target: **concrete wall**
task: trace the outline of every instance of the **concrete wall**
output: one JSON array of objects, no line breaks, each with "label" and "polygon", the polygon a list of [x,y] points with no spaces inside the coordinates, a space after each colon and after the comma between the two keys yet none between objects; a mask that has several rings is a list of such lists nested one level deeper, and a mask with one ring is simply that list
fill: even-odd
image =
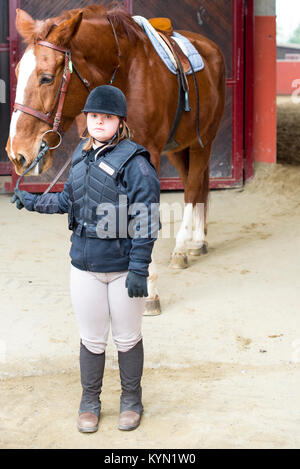
[{"label": "concrete wall", "polygon": [[276,162],[276,17],[275,0],[255,0],[255,53],[254,62],[255,72],[254,95],[254,157],[256,161],[272,163]]}]

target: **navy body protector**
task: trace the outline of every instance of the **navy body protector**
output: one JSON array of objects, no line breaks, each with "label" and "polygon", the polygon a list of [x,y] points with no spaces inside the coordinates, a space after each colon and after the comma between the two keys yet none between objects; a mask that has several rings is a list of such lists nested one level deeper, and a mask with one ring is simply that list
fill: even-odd
[{"label": "navy body protector", "polygon": [[[124,140],[110,150],[109,148],[95,160],[95,155],[99,149],[86,152],[82,150],[85,141],[81,142],[76,149],[72,160],[71,177],[69,189],[70,196],[69,219],[69,228],[74,231],[76,235],[81,235],[84,228],[87,237],[105,237],[110,238],[123,237],[127,237],[127,231],[124,233],[124,224],[122,224],[123,230],[120,234],[119,220],[125,217],[127,223],[128,204],[126,187],[122,185],[120,178],[125,166],[137,153],[142,156],[146,157],[150,163],[150,156],[147,150],[143,147],[130,140]],[[107,222],[105,234],[99,236],[99,223],[104,216]]]}]

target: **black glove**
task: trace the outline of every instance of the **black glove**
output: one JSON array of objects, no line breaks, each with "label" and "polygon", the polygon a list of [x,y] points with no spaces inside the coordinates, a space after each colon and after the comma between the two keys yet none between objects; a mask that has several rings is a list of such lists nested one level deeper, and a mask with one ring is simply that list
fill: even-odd
[{"label": "black glove", "polygon": [[129,297],[147,297],[148,295],[147,284],[147,277],[140,275],[137,274],[131,271],[130,270],[127,276],[125,285],[128,290],[128,293]]},{"label": "black glove", "polygon": [[12,203],[16,203],[16,207],[20,210],[21,209],[25,206],[26,209],[30,211],[34,211],[34,203],[37,197],[37,195],[32,194],[26,191],[18,190],[20,189],[15,189],[14,194],[11,198],[10,202]]}]

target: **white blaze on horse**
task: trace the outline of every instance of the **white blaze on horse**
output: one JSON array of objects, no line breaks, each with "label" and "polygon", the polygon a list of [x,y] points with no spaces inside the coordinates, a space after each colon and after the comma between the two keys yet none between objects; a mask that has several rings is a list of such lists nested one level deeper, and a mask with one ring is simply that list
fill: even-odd
[{"label": "white blaze on horse", "polygon": [[[16,92],[16,96],[15,100],[19,103],[24,104],[25,95],[25,91],[28,85],[29,80],[31,75],[35,72],[36,66],[36,58],[34,52],[32,48],[29,48],[24,54],[20,62],[19,63],[17,72],[18,74],[18,83]],[[16,159],[16,156],[13,150],[13,144],[17,131],[17,123],[22,111],[16,110],[12,115],[10,127],[10,156],[14,159]]]},{"label": "white blaze on horse", "polygon": [[[25,11],[17,10],[17,29],[27,43],[27,48],[16,70],[18,78],[16,100],[6,149],[17,173],[21,175],[32,163],[39,152],[42,136],[48,131],[46,140],[49,147],[56,147],[59,133],[66,132],[83,108],[89,91],[97,86],[111,82],[122,90],[126,96],[128,105],[128,125],[134,132],[134,139],[148,149],[158,173],[160,165],[160,156],[163,151],[178,171],[184,188],[184,210],[182,222],[177,235],[171,261],[172,268],[187,268],[187,252],[196,255],[206,251],[206,212],[209,190],[209,162],[212,146],[223,114],[225,97],[225,69],[223,55],[215,44],[200,34],[184,31],[178,32],[189,40],[202,57],[204,68],[197,73],[185,73],[187,63],[169,34],[164,35],[166,42],[176,53],[176,62],[181,73],[172,74],[163,62],[142,28],[129,14],[119,9],[106,10],[105,6],[93,5],[80,10],[65,11],[60,17],[34,21]],[[146,308],[149,314],[157,314],[159,303],[155,282],[157,275],[150,268],[149,287],[150,293]],[[50,149],[34,171],[36,175],[46,171],[52,166],[54,150]],[[182,95],[185,110],[179,109]],[[187,108],[187,95],[191,109]]]}]

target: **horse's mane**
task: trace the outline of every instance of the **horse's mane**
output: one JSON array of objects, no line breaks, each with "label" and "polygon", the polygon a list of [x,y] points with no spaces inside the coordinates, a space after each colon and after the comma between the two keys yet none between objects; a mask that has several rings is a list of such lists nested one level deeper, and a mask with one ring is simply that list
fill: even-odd
[{"label": "horse's mane", "polygon": [[137,39],[144,41],[146,40],[146,35],[133,19],[128,12],[118,6],[113,2],[109,8],[99,4],[86,6],[87,7],[63,11],[60,16],[43,20],[37,20],[35,26],[29,41],[26,40],[27,43],[33,43],[39,40],[45,40],[50,33],[56,26],[72,17],[81,11],[83,14],[83,20],[92,20],[98,17],[99,18],[107,16],[113,23],[119,35],[123,36],[127,36],[130,42],[134,43]]},{"label": "horse's mane", "polygon": [[134,43],[138,39],[144,42],[146,41],[147,37],[139,25],[134,21],[129,13],[115,6],[113,9],[107,11],[107,15],[111,20],[120,33],[127,36],[130,41]]}]

